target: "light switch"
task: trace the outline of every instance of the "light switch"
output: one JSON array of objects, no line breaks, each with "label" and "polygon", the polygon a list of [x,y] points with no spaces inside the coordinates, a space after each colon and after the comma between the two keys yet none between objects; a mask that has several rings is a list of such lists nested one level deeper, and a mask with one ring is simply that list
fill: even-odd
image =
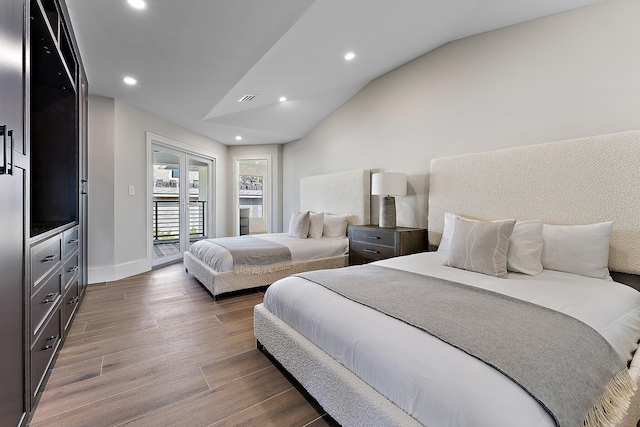
[{"label": "light switch", "polygon": [[133,186],[129,186],[128,190],[128,194],[131,196],[135,195],[135,187]]}]

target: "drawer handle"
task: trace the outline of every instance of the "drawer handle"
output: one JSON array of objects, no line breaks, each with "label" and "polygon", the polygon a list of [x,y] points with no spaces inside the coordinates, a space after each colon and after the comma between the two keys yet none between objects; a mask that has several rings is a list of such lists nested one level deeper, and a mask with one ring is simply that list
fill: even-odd
[{"label": "drawer handle", "polygon": [[70,305],[75,304],[77,304],[78,300],[78,297],[72,297],[68,304]]},{"label": "drawer handle", "polygon": [[366,248],[365,247],[364,252],[372,254],[378,254],[379,252],[379,251],[371,249]]},{"label": "drawer handle", "polygon": [[53,297],[57,294],[55,293],[50,293],[45,296],[47,297]]},{"label": "drawer handle", "polygon": [[78,239],[72,239],[67,243],[72,244],[78,244]]},{"label": "drawer handle", "polygon": [[43,347],[43,351],[44,349],[45,351],[53,348],[53,345],[47,345]]},{"label": "drawer handle", "polygon": [[44,304],[47,304],[55,302],[54,301],[54,299],[45,299],[41,302]]},{"label": "drawer handle", "polygon": [[43,262],[54,262],[56,260],[57,256],[56,254],[49,254],[51,255],[47,255],[43,260]]},{"label": "drawer handle", "polygon": [[47,338],[47,341],[54,340],[58,338],[58,336],[56,335],[54,336],[49,336],[51,337]]},{"label": "drawer handle", "polygon": [[79,270],[79,266],[73,266],[75,267],[71,267],[68,271],[69,272],[77,272]]},{"label": "drawer handle", "polygon": [[367,239],[370,239],[377,240],[381,238],[380,236],[372,235],[365,235],[366,240]]}]

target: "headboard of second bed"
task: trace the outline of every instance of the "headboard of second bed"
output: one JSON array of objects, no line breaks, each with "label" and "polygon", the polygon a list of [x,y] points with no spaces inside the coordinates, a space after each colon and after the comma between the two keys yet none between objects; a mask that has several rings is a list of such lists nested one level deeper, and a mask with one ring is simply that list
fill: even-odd
[{"label": "headboard of second bed", "polygon": [[304,177],[300,181],[300,203],[302,211],[324,212],[334,214],[348,214],[348,225],[370,224],[370,170],[356,170],[351,171]]},{"label": "headboard of second bed", "polygon": [[550,224],[569,225],[613,221],[614,225],[610,242],[609,269],[625,273],[640,274],[640,130],[578,139],[519,147],[432,160],[430,170],[428,235],[430,245],[438,245],[442,236],[444,211],[487,220],[509,218],[522,219],[538,219]]}]

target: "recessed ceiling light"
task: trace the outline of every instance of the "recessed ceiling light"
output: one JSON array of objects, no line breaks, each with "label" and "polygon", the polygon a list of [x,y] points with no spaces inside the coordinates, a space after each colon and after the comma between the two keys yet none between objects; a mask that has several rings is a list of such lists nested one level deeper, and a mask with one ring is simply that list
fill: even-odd
[{"label": "recessed ceiling light", "polygon": [[128,4],[133,7],[137,9],[145,9],[147,6],[145,1],[143,0],[127,0]]},{"label": "recessed ceiling light", "polygon": [[137,84],[137,80],[135,78],[128,76],[123,78],[124,83],[128,84],[129,85],[133,85]]},{"label": "recessed ceiling light", "polygon": [[242,140],[242,137],[241,136],[237,136],[234,138],[238,141]]},{"label": "recessed ceiling light", "polygon": [[346,54],[344,58],[349,61],[350,60],[354,59],[355,57],[355,53],[351,52],[350,52]]},{"label": "recessed ceiling light", "polygon": [[279,102],[283,102],[287,101],[287,98],[283,96],[279,98]]}]

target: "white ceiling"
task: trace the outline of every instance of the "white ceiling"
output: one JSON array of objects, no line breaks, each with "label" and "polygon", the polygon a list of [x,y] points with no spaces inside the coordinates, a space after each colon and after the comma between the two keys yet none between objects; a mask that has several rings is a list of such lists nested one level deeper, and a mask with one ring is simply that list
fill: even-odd
[{"label": "white ceiling", "polygon": [[[301,138],[373,79],[449,41],[598,2],[603,0],[180,0],[147,0],[146,10],[133,9],[123,0],[66,0],[89,80],[90,93],[122,100],[158,116],[228,145],[284,143]],[[127,86],[121,81],[127,74],[139,80],[137,86]],[[238,99],[247,94],[258,94],[252,102],[239,104]],[[351,50],[357,54],[353,61],[344,61],[344,55]],[[282,95],[289,99],[283,103],[277,101]]]}]

